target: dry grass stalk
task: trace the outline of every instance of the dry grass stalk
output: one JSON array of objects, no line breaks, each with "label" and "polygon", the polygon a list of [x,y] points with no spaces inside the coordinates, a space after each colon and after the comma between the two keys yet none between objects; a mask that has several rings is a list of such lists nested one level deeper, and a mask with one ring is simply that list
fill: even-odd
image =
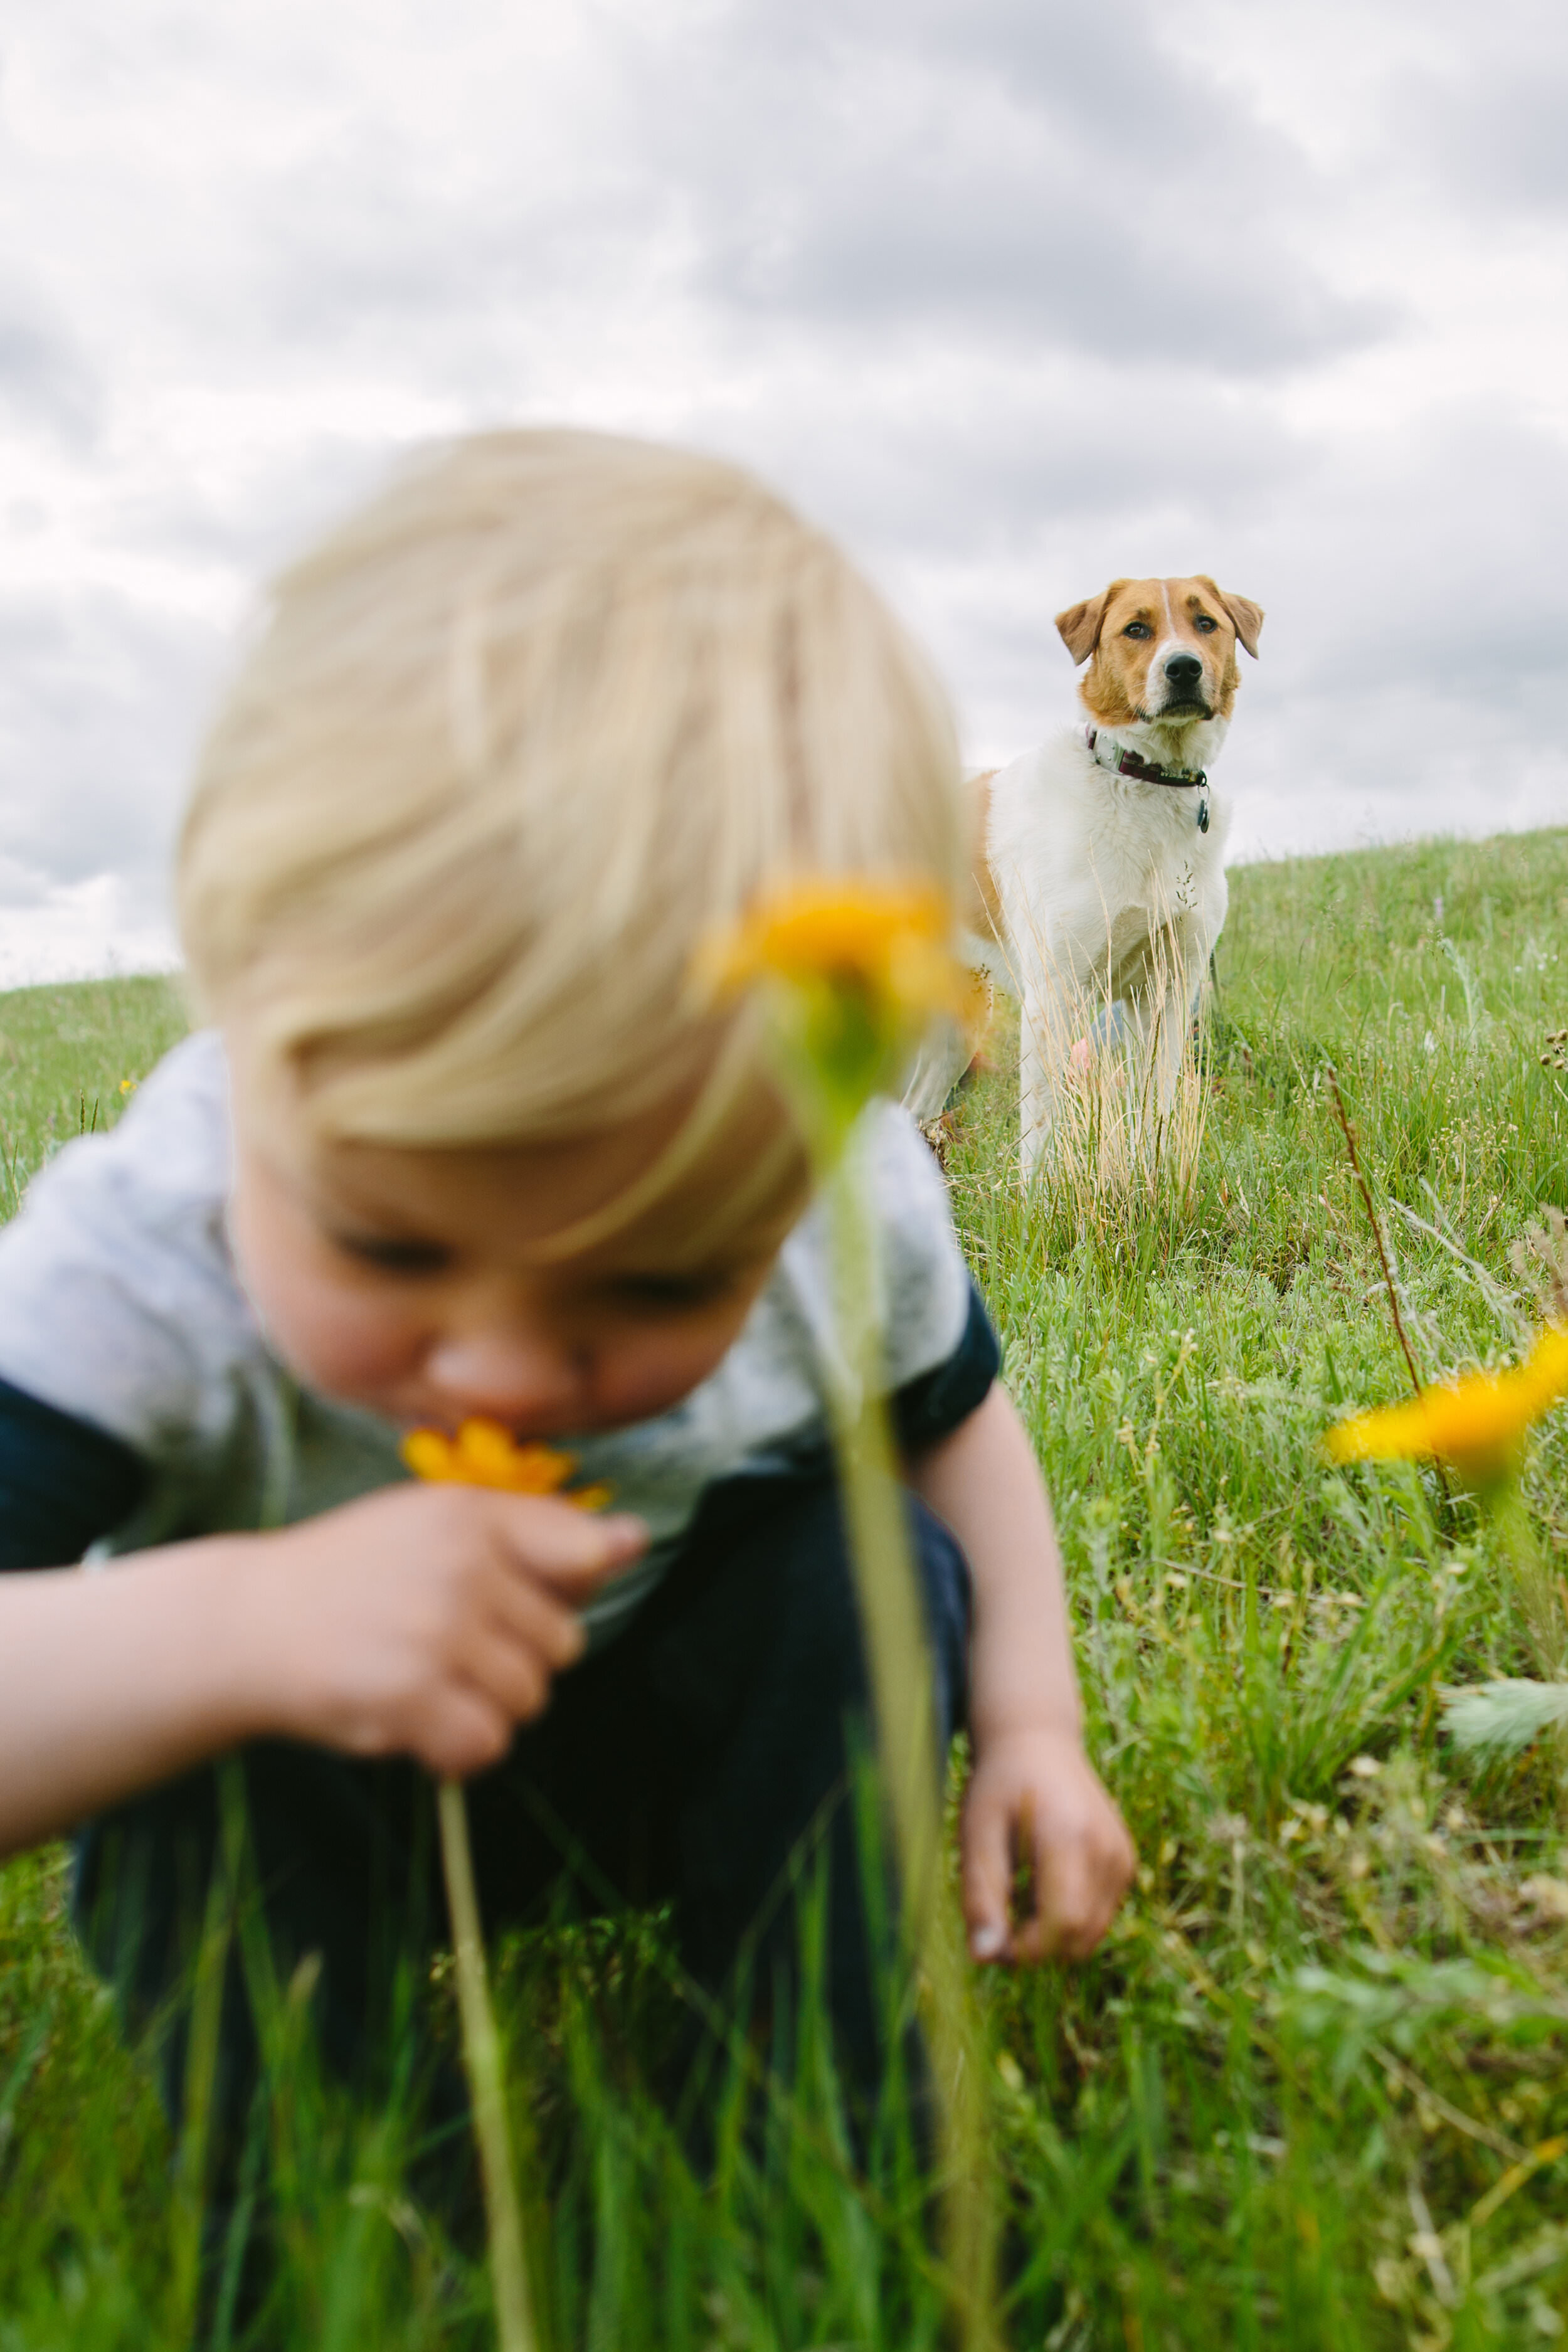
[{"label": "dry grass stalk", "polygon": [[1544,1225],[1527,1226],[1521,1239],[1510,1246],[1510,1261],[1517,1276],[1534,1293],[1542,1320],[1558,1324],[1568,1324],[1568,1223],[1561,1209],[1547,1207]]},{"label": "dry grass stalk", "polygon": [[1331,1065],[1324,1065],[1324,1075],[1344,1138],[1350,1161],[1362,1197],[1378,1255],[1395,1331],[1409,1375],[1413,1392],[1419,1399],[1424,1386],[1406,1331],[1398,1290],[1392,1269],[1386,1241],[1363,1165],[1355,1132],[1343,1101],[1338,1077]]}]

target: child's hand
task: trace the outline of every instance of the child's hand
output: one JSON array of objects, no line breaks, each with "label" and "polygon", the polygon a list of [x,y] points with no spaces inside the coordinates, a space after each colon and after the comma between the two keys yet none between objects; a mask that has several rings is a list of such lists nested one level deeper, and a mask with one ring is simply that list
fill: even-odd
[{"label": "child's hand", "polygon": [[[1001,1733],[981,1747],[967,1791],[962,1827],[963,1896],[972,1954],[976,1960],[1084,1959],[1103,1937],[1131,1878],[1137,1855],[1120,1813],[1095,1774],[1075,1733],[1040,1729]],[[1030,1888],[1028,1911],[1015,1921],[1014,1889],[1021,1868]]]},{"label": "child's hand", "polygon": [[560,1500],[449,1485],[395,1486],[247,1545],[242,1595],[252,1699],[261,1729],[365,1756],[410,1752],[437,1774],[464,1777],[500,1761],[517,1726],[544,1710],[553,1675],[581,1656],[585,1637],[575,1609],[646,1548],[647,1528],[627,1516],[592,1517]]}]

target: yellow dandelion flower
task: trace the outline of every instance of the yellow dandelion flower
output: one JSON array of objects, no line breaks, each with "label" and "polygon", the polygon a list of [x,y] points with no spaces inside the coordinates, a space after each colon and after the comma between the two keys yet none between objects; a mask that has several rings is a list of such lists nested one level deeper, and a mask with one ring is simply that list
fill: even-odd
[{"label": "yellow dandelion flower", "polygon": [[761,899],[746,917],[711,944],[700,961],[700,973],[715,994],[734,993],[762,980],[773,979],[802,985],[824,982],[859,990],[887,1013],[904,1022],[920,1022],[943,1011],[962,1018],[969,1009],[969,993],[949,944],[953,927],[952,908],[942,891],[930,885],[828,877],[805,878]]},{"label": "yellow dandelion flower", "polygon": [[976,1003],[949,944],[953,930],[952,910],[941,891],[930,886],[861,877],[805,877],[761,899],[744,919],[709,942],[698,957],[695,978],[710,998],[755,991],[763,1007],[777,1070],[819,1170],[835,1164],[859,1114],[874,1094],[900,1092],[908,1058],[928,1025],[940,1015],[965,1023]]},{"label": "yellow dandelion flower", "polygon": [[455,1483],[528,1495],[559,1495],[578,1508],[592,1510],[603,1508],[610,1500],[610,1488],[601,1484],[564,1492],[576,1468],[575,1456],[541,1443],[518,1444],[502,1424],[486,1417],[472,1417],[461,1423],[455,1439],[429,1427],[415,1429],[404,1437],[400,1449],[404,1462],[418,1479],[432,1483]]},{"label": "yellow dandelion flower", "polygon": [[1453,1384],[1430,1387],[1410,1402],[1361,1415],[1330,1429],[1323,1442],[1333,1461],[1436,1458],[1448,1463],[1479,1491],[1496,1486],[1517,1474],[1528,1429],[1568,1390],[1568,1329],[1549,1327],[1542,1330],[1527,1360],[1499,1375],[1478,1373]]}]

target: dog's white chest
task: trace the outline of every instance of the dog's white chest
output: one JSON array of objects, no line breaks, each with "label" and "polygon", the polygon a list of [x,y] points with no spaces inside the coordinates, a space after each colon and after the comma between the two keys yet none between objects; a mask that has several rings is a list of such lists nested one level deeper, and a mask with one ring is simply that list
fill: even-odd
[{"label": "dog's white chest", "polygon": [[[1136,961],[1140,945],[1161,933],[1191,934],[1193,943],[1223,922],[1226,895],[1222,858],[1227,813],[1209,785],[1179,790],[1110,776],[1087,755],[1081,736],[1065,735],[1005,770],[993,785],[988,851],[1008,929],[1016,981],[1030,993],[1030,975],[1052,965],[1082,982]],[[1200,805],[1210,820],[1201,830],[1197,821]]]}]

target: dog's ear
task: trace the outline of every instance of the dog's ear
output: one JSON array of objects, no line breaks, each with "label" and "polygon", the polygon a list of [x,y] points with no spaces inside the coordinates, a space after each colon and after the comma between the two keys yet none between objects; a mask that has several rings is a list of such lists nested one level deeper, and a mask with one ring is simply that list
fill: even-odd
[{"label": "dog's ear", "polygon": [[1069,607],[1056,616],[1056,626],[1075,664],[1081,663],[1090,656],[1097,646],[1106,608],[1111,597],[1124,583],[1118,581],[1096,596]]},{"label": "dog's ear", "polygon": [[1209,588],[1233,622],[1238,640],[1252,658],[1258,658],[1258,641],[1265,617],[1262,608],[1250,600],[1221,591],[1208,575],[1198,575],[1203,584]]}]

